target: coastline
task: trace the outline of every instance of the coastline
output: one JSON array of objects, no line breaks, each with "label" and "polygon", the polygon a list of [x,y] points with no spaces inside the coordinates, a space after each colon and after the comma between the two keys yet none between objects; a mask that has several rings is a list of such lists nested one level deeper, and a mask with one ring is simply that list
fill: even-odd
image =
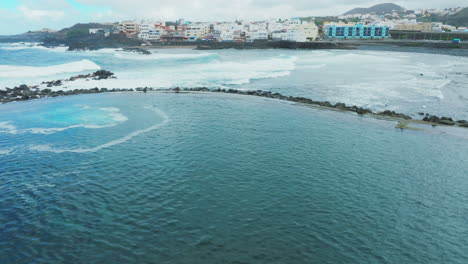
[{"label": "coastline", "polygon": [[[259,90],[211,89],[205,87],[189,88],[180,88],[178,87],[166,89],[155,89],[147,87],[142,87],[126,89],[114,88],[110,89],[104,88],[82,89],[53,91],[49,89],[40,90],[36,88],[31,89],[26,84],[21,86],[6,90],[0,90],[0,102],[5,103],[10,103],[20,101],[25,101],[37,99],[86,94],[91,94],[124,92],[129,93],[136,92],[143,93],[152,92],[184,94],[191,93],[200,93],[213,94],[218,93],[260,97],[290,102],[323,110],[352,113],[361,116],[365,116],[377,119],[383,119],[389,121],[397,121],[395,128],[403,129],[422,130],[416,127],[410,125],[428,125],[433,127],[438,126],[468,128],[468,121],[464,120],[458,120],[456,121],[449,117],[440,117],[426,113],[418,113],[425,118],[420,120],[414,119],[408,115],[388,110],[377,112],[364,108],[353,105],[352,107],[340,102],[333,104],[327,101],[316,101],[310,98],[289,96],[268,91]],[[5,100],[5,96],[8,92],[12,96]],[[108,75],[110,73],[105,71]]]}]

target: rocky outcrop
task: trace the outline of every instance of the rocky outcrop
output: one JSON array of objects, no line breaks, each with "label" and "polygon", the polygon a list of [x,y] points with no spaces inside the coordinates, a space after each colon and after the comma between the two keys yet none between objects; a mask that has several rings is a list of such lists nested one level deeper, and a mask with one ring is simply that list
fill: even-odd
[{"label": "rocky outcrop", "polygon": [[57,34],[52,37],[48,37],[43,39],[43,45],[47,47],[65,46],[69,47],[67,51],[76,51],[97,50],[107,48],[124,48],[141,46],[145,42],[138,39],[133,38],[129,38],[124,34],[111,34],[107,37],[94,34],[88,34],[86,30],[86,34],[82,32],[79,34]]},{"label": "rocky outcrop", "polygon": [[408,119],[408,120],[413,119],[410,116],[400,113],[395,112],[395,111],[386,110],[382,112],[375,113],[376,115],[387,116],[395,118]]},{"label": "rocky outcrop", "polygon": [[423,121],[440,124],[454,126],[452,125],[456,125],[458,123],[462,125],[466,122],[465,120],[461,120],[456,122],[451,118],[447,117],[440,117],[433,115],[429,115],[427,114],[423,119]]},{"label": "rocky outcrop", "polygon": [[50,87],[54,87],[63,85],[65,82],[69,82],[74,81],[80,79],[86,79],[99,80],[116,78],[112,72],[105,70],[100,70],[93,73],[88,74],[84,74],[71,77],[69,79],[61,80],[46,81],[41,83],[41,84],[45,85],[50,88]]},{"label": "rocky outcrop", "polygon": [[123,51],[130,52],[132,52],[145,55],[150,55],[153,54],[149,51],[145,49],[141,48],[124,48]]},{"label": "rocky outcrop", "polygon": [[50,89],[43,89],[41,90],[36,87],[29,87],[25,85],[21,85],[18,87],[10,88],[6,88],[6,90],[0,90],[0,102],[5,103],[17,101],[22,101],[34,99],[53,97],[72,95],[85,94],[90,94],[110,92],[133,92],[135,89],[114,89],[100,88],[84,89],[62,90],[54,91]]}]

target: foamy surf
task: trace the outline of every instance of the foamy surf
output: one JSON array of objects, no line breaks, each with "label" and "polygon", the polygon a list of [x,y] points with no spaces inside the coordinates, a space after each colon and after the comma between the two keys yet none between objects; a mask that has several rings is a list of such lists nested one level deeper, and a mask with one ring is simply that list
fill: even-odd
[{"label": "foamy surf", "polygon": [[134,131],[130,133],[123,137],[117,139],[95,147],[91,148],[85,148],[67,149],[55,148],[49,145],[34,145],[29,147],[30,150],[35,151],[43,151],[57,153],[83,153],[96,152],[105,148],[108,148],[128,141],[135,137],[140,135],[160,128],[167,124],[170,120],[166,113],[155,107],[144,107],[152,110],[158,115],[163,118],[163,122],[155,124],[147,128],[139,130]]},{"label": "foamy surf", "polygon": [[17,77],[34,77],[47,76],[65,73],[77,73],[90,70],[99,70],[102,68],[95,63],[86,59],[84,59],[79,61],[57,65],[40,67],[26,66],[4,65],[0,65],[0,77],[6,78]]},{"label": "foamy surf", "polygon": [[35,45],[19,45],[15,46],[4,46],[0,47],[0,50],[16,51],[21,50],[26,50],[31,49],[48,51],[57,52],[66,52],[68,49],[68,47],[62,46],[58,47],[48,48],[43,46]]},{"label": "foamy surf", "polygon": [[154,53],[150,55],[146,55],[142,54],[127,52],[118,52],[114,54],[114,56],[121,59],[134,60],[183,60],[194,59],[205,58],[214,57],[212,58],[218,57],[218,55],[214,53],[189,53],[185,54],[173,53],[167,53],[163,54],[159,53]]},{"label": "foamy surf", "polygon": [[[274,78],[289,76],[296,66],[297,56],[288,56],[280,55],[272,58],[264,59],[241,61],[240,62],[213,60],[188,64],[182,64],[176,69],[171,67],[154,69],[152,68],[142,69],[137,72],[114,72],[119,79],[113,79],[94,81],[78,80],[73,82],[67,83],[66,87],[70,89],[90,89],[96,87],[130,88],[141,87],[163,88],[180,87],[194,87],[203,86],[213,88],[221,87],[227,85],[238,85],[247,84],[254,80]],[[132,55],[130,56],[153,56],[151,55]],[[63,89],[61,86],[54,89]]]}]

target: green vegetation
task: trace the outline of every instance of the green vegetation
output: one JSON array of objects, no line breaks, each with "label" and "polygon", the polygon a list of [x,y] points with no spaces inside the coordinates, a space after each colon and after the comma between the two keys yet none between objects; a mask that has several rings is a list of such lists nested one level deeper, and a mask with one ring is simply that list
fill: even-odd
[{"label": "green vegetation", "polygon": [[464,8],[459,12],[453,15],[440,16],[438,15],[432,14],[429,16],[422,17],[418,17],[417,20],[419,22],[441,22],[445,24],[447,24],[458,27],[464,27],[468,26],[468,8]]},{"label": "green vegetation", "polygon": [[66,37],[69,38],[79,37],[84,36],[88,34],[89,34],[89,30],[84,28],[80,28],[78,29],[73,29],[66,32]]}]

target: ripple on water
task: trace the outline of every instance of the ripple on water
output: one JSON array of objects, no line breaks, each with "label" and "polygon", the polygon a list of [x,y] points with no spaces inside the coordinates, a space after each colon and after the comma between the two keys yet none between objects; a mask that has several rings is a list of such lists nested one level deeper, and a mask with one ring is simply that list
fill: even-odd
[{"label": "ripple on water", "polygon": [[[271,100],[228,95],[174,94],[121,95],[80,96],[51,100],[43,103],[88,104],[103,107],[118,107],[128,120],[115,126],[98,129],[77,128],[52,134],[1,134],[0,143],[15,150],[0,156],[0,225],[2,232],[0,243],[0,262],[99,263],[133,262],[144,263],[301,263],[313,261],[323,263],[463,263],[467,258],[465,215],[468,209],[466,149],[461,147],[466,140],[448,135],[394,130],[393,123],[316,110]],[[70,150],[97,148],[106,142],[127,137],[127,141],[82,153],[72,152],[32,151],[28,148],[36,142],[48,142],[55,147],[62,143]],[[143,109],[148,105],[154,105],[160,112]],[[66,141],[71,139],[76,142],[67,146]]]}]

